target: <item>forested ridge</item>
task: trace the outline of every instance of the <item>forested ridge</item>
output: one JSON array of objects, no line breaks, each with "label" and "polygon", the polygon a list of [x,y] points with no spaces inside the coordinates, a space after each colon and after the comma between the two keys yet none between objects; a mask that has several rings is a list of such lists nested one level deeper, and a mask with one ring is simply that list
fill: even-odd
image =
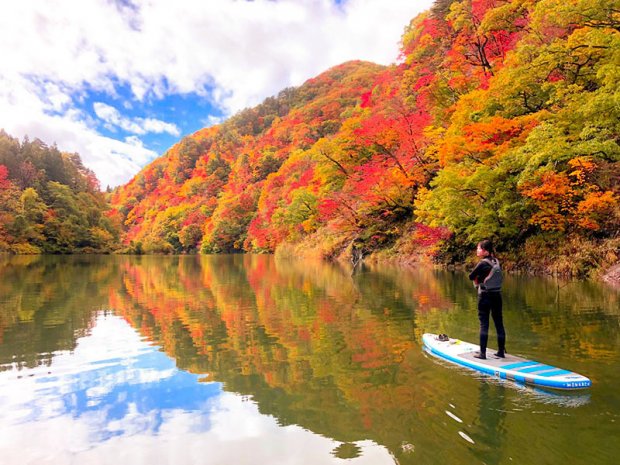
[{"label": "forested ridge", "polygon": [[31,141],[26,138],[23,143],[0,130],[0,251],[21,254],[56,253],[105,253],[118,249],[120,225],[113,224],[113,220],[106,215],[109,207],[99,188],[99,183],[94,173],[83,165],[78,154],[61,152],[55,147],[50,147],[38,139]]},{"label": "forested ridge", "polygon": [[438,0],[430,10],[413,19],[402,36],[401,59],[389,68],[361,61],[341,64],[295,88],[286,89],[256,107],[242,111],[220,125],[203,129],[183,139],[109,196],[112,209],[106,214],[109,223],[122,225],[122,251],[132,253],[266,252],[327,258],[372,256],[382,259],[429,259],[444,263],[462,263],[480,238],[493,238],[507,267],[583,275],[619,261],[620,59],[620,9],[614,0]]}]

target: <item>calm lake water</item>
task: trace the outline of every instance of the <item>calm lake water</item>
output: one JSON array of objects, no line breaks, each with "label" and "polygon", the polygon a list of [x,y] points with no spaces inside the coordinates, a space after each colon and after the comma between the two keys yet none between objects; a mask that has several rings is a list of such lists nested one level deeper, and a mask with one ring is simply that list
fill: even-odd
[{"label": "calm lake water", "polygon": [[594,381],[591,390],[575,393],[539,391],[507,381],[499,381],[445,364],[421,350],[423,332],[442,332],[464,340],[477,342],[476,295],[464,273],[428,269],[408,270],[389,267],[366,267],[351,275],[351,270],[324,263],[276,260],[270,256],[228,256],[148,257],[0,257],[0,461],[3,465],[42,464],[352,464],[616,464],[620,455],[620,294],[605,285],[507,276],[504,295],[509,352],[581,373]]}]

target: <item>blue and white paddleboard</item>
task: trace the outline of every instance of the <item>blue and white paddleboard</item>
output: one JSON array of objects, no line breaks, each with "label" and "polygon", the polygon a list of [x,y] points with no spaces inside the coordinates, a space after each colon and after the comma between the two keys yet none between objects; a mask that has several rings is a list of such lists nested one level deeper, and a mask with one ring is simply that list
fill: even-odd
[{"label": "blue and white paddleboard", "polygon": [[[427,333],[422,336],[425,349],[431,354],[458,365],[485,373],[498,378],[514,380],[521,383],[548,388],[568,390],[584,389],[592,386],[589,378],[576,373],[509,354],[504,358],[499,358],[489,355],[487,359],[477,359],[472,356],[478,351],[480,346],[452,338],[443,341],[435,334]],[[494,350],[488,349],[487,354],[493,354]]]}]

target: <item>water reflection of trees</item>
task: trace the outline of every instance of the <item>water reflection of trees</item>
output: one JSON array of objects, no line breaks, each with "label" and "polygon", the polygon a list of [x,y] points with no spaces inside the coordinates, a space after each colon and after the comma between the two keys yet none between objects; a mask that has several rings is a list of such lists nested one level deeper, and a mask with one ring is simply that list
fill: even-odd
[{"label": "water reflection of trees", "polygon": [[[475,291],[462,273],[426,269],[406,270],[388,267],[365,268],[351,276],[350,270],[319,262],[277,261],[268,256],[237,255],[233,256],[133,257],[21,257],[0,262],[0,290],[5,297],[0,305],[0,355],[5,364],[15,352],[19,363],[29,366],[49,360],[51,352],[75,348],[76,338],[87,333],[98,310],[108,308],[125,318],[138,331],[158,345],[185,371],[208,374],[208,379],[224,382],[225,389],[253,397],[262,413],[274,415],[282,425],[296,424],[347,444],[369,438],[388,447],[402,464],[413,459],[406,444],[416,443],[415,460],[423,460],[424,450],[432,451],[434,440],[425,431],[444,406],[438,404],[434,392],[450,392],[453,381],[479,383],[458,373],[424,369],[429,362],[422,354],[419,344],[421,332],[444,332],[475,341],[477,334]],[[505,289],[507,323],[513,336],[529,340],[538,339],[547,350],[559,340],[570,353],[604,360],[609,348],[618,347],[618,295],[588,284],[571,284],[561,288],[558,304],[556,283],[508,276]],[[462,407],[472,417],[476,415],[478,396]]]},{"label": "water reflection of trees", "polygon": [[513,313],[511,324],[518,330],[517,335],[525,341],[524,348],[530,348],[536,351],[533,356],[541,353],[552,358],[549,362],[553,363],[553,357],[569,355],[578,365],[572,368],[576,370],[585,364],[584,360],[596,360],[604,362],[615,358],[617,349],[620,343],[620,333],[618,329],[618,317],[620,313],[620,293],[608,287],[591,282],[561,281],[550,279],[534,279],[524,276],[511,278],[510,284],[505,292],[506,300]]},{"label": "water reflection of trees", "polygon": [[74,349],[78,338],[88,333],[93,324],[96,311],[106,308],[108,287],[119,275],[112,257],[81,256],[60,257],[28,256],[0,257],[0,363],[5,366],[32,367],[43,364],[50,364],[54,352]]},{"label": "water reflection of trees", "polygon": [[[414,315],[409,294],[386,282],[376,284],[364,276],[351,278],[349,271],[321,263],[276,261],[265,256],[235,256],[231,257],[204,257],[156,258],[160,266],[151,266],[149,256],[123,263],[124,284],[111,295],[111,305],[143,333],[154,339],[185,370],[210,374],[209,378],[224,382],[226,389],[253,396],[262,412],[276,416],[281,424],[296,424],[344,442],[372,439],[398,452],[416,422],[414,412],[422,412],[432,386],[416,382],[418,363],[422,356],[413,336]],[[379,296],[376,286],[388,286],[389,299]],[[403,420],[410,425],[403,430]]]},{"label": "water reflection of trees", "polygon": [[[349,270],[319,262],[274,261],[270,256],[245,256],[225,257],[186,257],[165,259],[144,257],[124,264],[124,286],[116,291],[112,305],[145,334],[154,338],[181,368],[196,372],[209,372],[212,378],[224,382],[226,389],[253,396],[262,412],[276,416],[282,424],[297,424],[346,443],[369,438],[387,446],[401,461],[407,457],[401,446],[415,436],[418,447],[424,444],[424,418],[430,417],[428,401],[436,390],[449,389],[449,378],[420,379],[420,366],[424,361],[417,341],[422,332],[444,330],[476,339],[475,292],[463,274],[427,269],[411,270],[377,267],[351,275]],[[513,333],[545,333],[547,327],[527,319],[527,308],[540,306],[536,293],[542,298],[547,295],[534,285],[524,294],[521,281],[511,277],[506,282],[507,313],[512,314]],[[590,296],[594,332],[603,331],[605,316],[613,317],[607,307],[592,310],[601,295],[595,293]],[[579,308],[569,307],[560,311],[562,318],[577,319],[573,326],[562,320],[564,331],[579,332]]]}]

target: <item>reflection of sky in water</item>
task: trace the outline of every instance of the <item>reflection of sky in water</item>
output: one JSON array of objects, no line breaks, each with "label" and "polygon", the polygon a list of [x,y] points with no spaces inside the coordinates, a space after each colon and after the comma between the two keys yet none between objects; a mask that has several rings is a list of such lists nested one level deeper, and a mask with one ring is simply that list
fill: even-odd
[{"label": "reflection of sky in water", "polygon": [[[260,414],[256,405],[245,397],[223,391],[221,383],[197,381],[203,377],[178,370],[173,360],[145,341],[121,318],[101,315],[89,336],[79,340],[75,351],[54,354],[52,366],[0,372],[0,453],[3,465],[24,464],[72,464],[173,463],[177,464],[264,463],[297,463],[302,464],[343,463],[331,453],[340,443],[312,433],[297,426],[280,427],[274,417]],[[346,463],[393,463],[388,450],[369,441],[359,441],[361,456]]]}]

